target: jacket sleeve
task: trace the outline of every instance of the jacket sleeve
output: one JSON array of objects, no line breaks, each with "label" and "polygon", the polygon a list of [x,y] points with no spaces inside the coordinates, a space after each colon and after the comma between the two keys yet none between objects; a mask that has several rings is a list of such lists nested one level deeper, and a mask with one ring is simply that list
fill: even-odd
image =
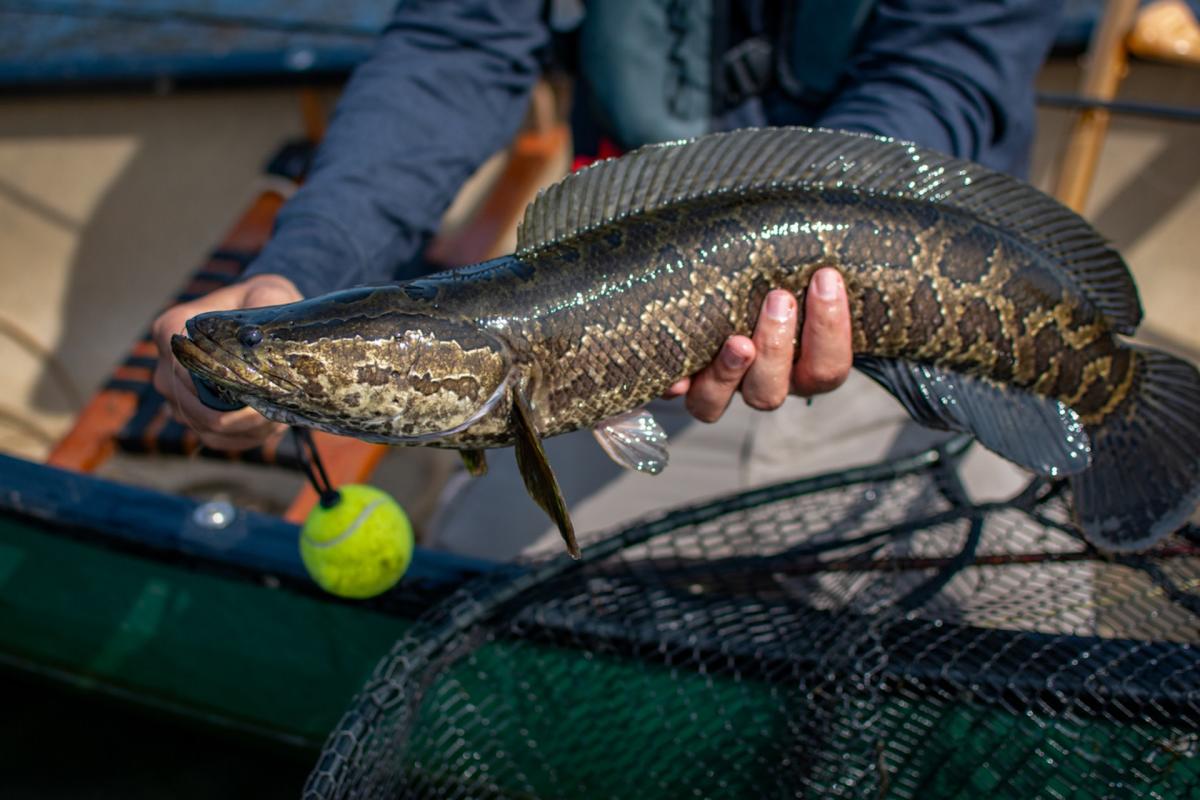
[{"label": "jacket sleeve", "polygon": [[354,285],[392,280],[399,266],[413,259],[435,231],[442,215],[469,174],[514,137],[525,112],[529,92],[540,71],[540,52],[548,43],[548,33],[540,17],[541,0],[405,0],[396,11],[371,57],[357,69],[346,87],[305,184],[280,212],[272,238],[246,274],[277,273],[291,278],[306,297]]},{"label": "jacket sleeve", "polygon": [[904,139],[1022,176],[1026,173],[1034,126],[1034,79],[1052,44],[1061,11],[1062,0],[879,0],[836,96],[817,121],[821,126],[870,132]]}]

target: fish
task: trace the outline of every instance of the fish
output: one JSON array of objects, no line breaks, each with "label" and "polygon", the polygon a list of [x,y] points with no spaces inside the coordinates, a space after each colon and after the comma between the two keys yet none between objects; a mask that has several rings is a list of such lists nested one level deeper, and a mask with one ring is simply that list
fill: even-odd
[{"label": "fish", "polygon": [[171,342],[174,355],[192,373],[271,419],[377,442],[458,449],[472,475],[486,473],[486,449],[512,446],[528,492],[557,526],[573,558],[580,555],[569,512],[541,441],[559,434],[591,427],[604,450],[621,466],[655,475],[668,464],[667,435],[643,406],[711,362],[730,334],[751,334],[767,291],[785,287],[802,300],[814,273],[823,266],[839,269],[849,295],[854,365],[892,393],[914,419],[929,428],[968,432],[987,448],[1035,474],[1070,482],[1074,520],[1087,542],[1112,553],[1142,551],[1183,525],[1200,501],[1200,373],[1187,361],[1127,342],[1143,317],[1136,286],[1120,253],[1077,214],[1027,183],[972,162],[891,138],[811,128],[756,128],[649,146],[581,169],[546,189],[526,208],[513,254],[409,281],[348,289],[286,305],[200,314]]}]

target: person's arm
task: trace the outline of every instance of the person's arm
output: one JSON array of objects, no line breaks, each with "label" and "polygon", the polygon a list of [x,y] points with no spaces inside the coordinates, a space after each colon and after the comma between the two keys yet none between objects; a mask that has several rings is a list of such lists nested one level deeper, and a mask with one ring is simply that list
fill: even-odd
[{"label": "person's arm", "polygon": [[412,259],[435,232],[441,217],[464,182],[485,160],[511,142],[526,110],[527,97],[540,72],[540,52],[548,43],[548,32],[540,16],[542,0],[407,0],[400,5],[370,60],[357,69],[344,92],[304,187],[281,209],[273,237],[246,276],[271,273],[287,276],[306,297],[354,285],[391,281],[397,267]]},{"label": "person's arm", "polygon": [[186,320],[202,312],[287,303],[357,284],[390,281],[397,266],[413,258],[435,228],[459,187],[480,164],[511,141],[525,112],[526,98],[539,73],[538,51],[548,41],[537,0],[407,0],[399,8],[371,59],[358,69],[344,93],[306,184],[282,209],[271,241],[238,283],[163,312],[151,327],[160,354],[154,377],[155,386],[168,400],[175,416],[195,430],[204,444],[218,449],[245,450],[284,430],[248,408],[222,414],[201,404],[186,370],[176,361],[169,346],[172,334],[183,332]]},{"label": "person's arm", "polygon": [[875,133],[907,140],[1021,176],[1026,173],[1034,125],[1034,81],[1055,36],[1062,0],[879,0],[836,96],[818,119],[820,126]]}]

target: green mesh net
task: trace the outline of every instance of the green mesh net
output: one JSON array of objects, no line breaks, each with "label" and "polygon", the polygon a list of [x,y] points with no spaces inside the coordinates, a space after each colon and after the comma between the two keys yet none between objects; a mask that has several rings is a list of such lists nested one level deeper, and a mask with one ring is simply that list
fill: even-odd
[{"label": "green mesh net", "polygon": [[640,797],[1067,798],[1200,797],[1200,531],[1189,527],[1145,554],[1107,558],[1088,548],[1073,530],[1060,486],[1038,480],[1009,503],[971,504],[955,471],[966,442],[958,441],[905,461],[780,485],[672,512],[586,544],[582,563],[559,556],[517,565],[466,586],[436,609],[382,661],[329,739],[307,784],[308,798],[621,798]]}]

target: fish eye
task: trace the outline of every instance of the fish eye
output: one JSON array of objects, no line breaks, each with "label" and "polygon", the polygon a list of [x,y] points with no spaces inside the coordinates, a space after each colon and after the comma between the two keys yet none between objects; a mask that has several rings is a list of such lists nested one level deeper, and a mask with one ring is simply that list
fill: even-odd
[{"label": "fish eye", "polygon": [[259,327],[251,325],[244,325],[237,331],[237,337],[240,343],[245,347],[252,348],[260,344],[263,339],[263,333]]}]

